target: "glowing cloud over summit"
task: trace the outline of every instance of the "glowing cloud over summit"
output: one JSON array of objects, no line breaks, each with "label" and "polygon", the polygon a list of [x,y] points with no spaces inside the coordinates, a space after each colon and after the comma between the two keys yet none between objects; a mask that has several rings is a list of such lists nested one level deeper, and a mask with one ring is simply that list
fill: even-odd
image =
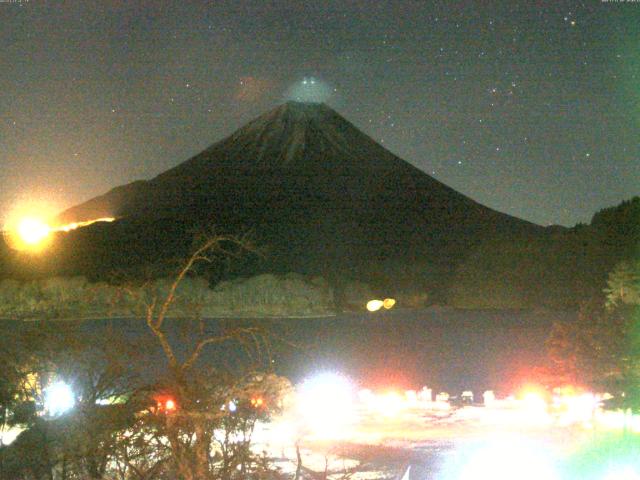
[{"label": "glowing cloud over summit", "polygon": [[304,102],[320,103],[326,101],[331,97],[335,90],[327,83],[321,80],[311,76],[312,77],[306,77],[290,86],[285,95],[286,100]]}]

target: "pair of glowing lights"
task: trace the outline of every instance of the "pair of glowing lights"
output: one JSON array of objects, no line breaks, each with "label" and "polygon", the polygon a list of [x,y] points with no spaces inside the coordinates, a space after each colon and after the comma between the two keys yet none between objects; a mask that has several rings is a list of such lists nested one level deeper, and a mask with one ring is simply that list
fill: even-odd
[{"label": "pair of glowing lights", "polygon": [[384,300],[380,300],[376,299],[367,302],[366,307],[368,311],[373,312],[380,310],[381,308],[388,309],[392,309],[396,302],[396,300],[392,298],[385,298]]}]

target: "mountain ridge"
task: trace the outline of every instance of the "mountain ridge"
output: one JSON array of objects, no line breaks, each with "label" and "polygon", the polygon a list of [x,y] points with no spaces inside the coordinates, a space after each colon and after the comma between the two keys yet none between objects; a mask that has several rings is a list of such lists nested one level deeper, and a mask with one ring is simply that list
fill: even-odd
[{"label": "mountain ridge", "polygon": [[[307,168],[314,174],[318,169],[304,163],[305,157],[316,159],[325,152],[332,153],[338,151],[356,161],[348,162],[348,170],[376,171],[383,174],[385,170],[396,168],[428,178],[431,185],[420,185],[456,194],[481,207],[532,226],[531,222],[513,217],[480,204],[469,197],[456,191],[385,149],[325,104],[317,103],[287,102],[248,123],[231,134],[183,162],[148,180],[138,180],[112,189],[104,194],[70,208],[61,213],[58,218],[61,223],[80,221],[107,216],[121,216],[127,213],[118,211],[129,196],[139,197],[139,189],[145,189],[175,181],[176,177],[184,180],[192,176],[200,176],[202,169],[210,169],[215,172],[221,168],[228,170],[271,170],[284,169],[303,170]],[[346,162],[325,163],[333,158],[325,153],[322,168],[328,170],[345,169]],[[307,140],[310,135],[314,136],[316,151],[306,157]],[[242,150],[252,147],[253,154],[242,157]],[[359,149],[353,149],[353,145],[359,145]]]},{"label": "mountain ridge", "polygon": [[115,222],[72,232],[60,242],[62,254],[57,261],[63,271],[81,274],[93,269],[92,277],[101,278],[110,272],[186,255],[194,233],[215,226],[216,231],[235,234],[251,232],[254,242],[266,250],[265,256],[231,268],[230,276],[293,272],[321,276],[338,283],[351,280],[389,285],[407,284],[414,288],[443,289],[462,261],[479,245],[495,241],[522,242],[545,236],[546,228],[493,210],[450,188],[384,148],[327,105],[290,102],[269,111],[185,161],[151,179],[126,184],[63,212],[58,220],[65,223],[110,216],[118,218]]}]

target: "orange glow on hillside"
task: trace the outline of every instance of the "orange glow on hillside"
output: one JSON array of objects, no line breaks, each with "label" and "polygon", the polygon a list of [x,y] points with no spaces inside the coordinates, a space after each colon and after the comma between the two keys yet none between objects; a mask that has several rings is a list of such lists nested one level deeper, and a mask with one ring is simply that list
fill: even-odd
[{"label": "orange glow on hillside", "polygon": [[91,225],[92,224],[100,222],[112,222],[116,219],[112,217],[104,217],[96,219],[80,222],[73,222],[65,225],[59,226],[54,228],[53,231],[57,231],[68,232],[75,229]]},{"label": "orange glow on hillside", "polygon": [[46,248],[51,240],[52,233],[61,232],[67,232],[99,222],[112,222],[116,219],[112,217],[104,217],[92,220],[77,222],[56,226],[51,226],[44,216],[31,213],[24,215],[15,215],[5,224],[3,233],[5,240],[10,247],[15,250],[36,253],[41,251]]}]

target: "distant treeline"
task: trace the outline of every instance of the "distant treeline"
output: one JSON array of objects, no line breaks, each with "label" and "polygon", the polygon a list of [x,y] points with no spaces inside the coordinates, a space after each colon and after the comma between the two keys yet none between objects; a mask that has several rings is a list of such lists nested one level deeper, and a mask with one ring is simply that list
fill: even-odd
[{"label": "distant treeline", "polygon": [[604,209],[595,214],[589,225],[579,224],[572,228],[549,227],[545,235],[530,237],[500,238],[477,245],[458,265],[449,281],[447,303],[453,306],[468,308],[575,308],[579,303],[597,296],[603,297],[608,275],[622,262],[631,261],[637,257],[640,240],[640,197],[636,197],[615,207]]},{"label": "distant treeline", "polygon": [[[333,291],[323,279],[317,277],[309,279],[297,274],[275,275],[266,274],[249,278],[221,282],[211,290],[204,278],[186,278],[180,284],[176,293],[176,300],[169,312],[170,317],[205,317],[298,316],[329,315],[335,312]],[[145,308],[155,298],[162,300],[166,297],[172,280],[167,278],[158,279],[145,284],[131,285],[112,285],[102,282],[90,282],[83,277],[62,278],[63,277],[26,281],[6,280],[0,281],[0,318],[27,319],[100,318],[130,316],[144,316]]]},{"label": "distant treeline", "polygon": [[[199,298],[207,315],[313,315],[349,309],[360,309],[369,298],[395,297],[401,307],[418,308],[432,304],[463,308],[576,309],[582,302],[603,295],[608,275],[622,262],[634,261],[640,245],[640,196],[617,205],[597,212],[590,223],[568,228],[556,226],[515,232],[498,232],[476,243],[464,245],[463,239],[450,239],[427,249],[407,246],[404,259],[383,251],[375,255],[366,254],[353,247],[352,256],[322,258],[331,245],[320,251],[300,251],[293,256],[303,260],[289,262],[269,250],[270,244],[264,244],[266,255],[220,258],[198,271],[205,280],[190,280],[187,289]],[[66,240],[38,258],[0,248],[0,278],[20,278],[20,284],[8,279],[0,287],[3,304],[0,308],[0,316],[27,316],[33,311],[65,311],[72,307],[86,309],[86,315],[101,315],[106,311],[126,315],[136,306],[118,296],[119,290],[109,286],[117,274],[124,272],[128,278],[148,278],[146,270],[188,255],[189,237],[182,225],[169,221],[159,237],[157,224],[143,224],[140,231],[130,225],[114,225],[108,236],[103,234],[109,226],[91,227]],[[67,277],[69,285],[76,285],[85,300],[77,298],[55,285],[63,281],[53,277]],[[171,278],[176,269],[164,268],[150,278]],[[124,240],[132,233],[150,239],[148,243]],[[90,282],[73,278],[79,275],[89,278]],[[157,280],[158,286],[167,281]],[[132,230],[125,235],[123,229]]]}]

